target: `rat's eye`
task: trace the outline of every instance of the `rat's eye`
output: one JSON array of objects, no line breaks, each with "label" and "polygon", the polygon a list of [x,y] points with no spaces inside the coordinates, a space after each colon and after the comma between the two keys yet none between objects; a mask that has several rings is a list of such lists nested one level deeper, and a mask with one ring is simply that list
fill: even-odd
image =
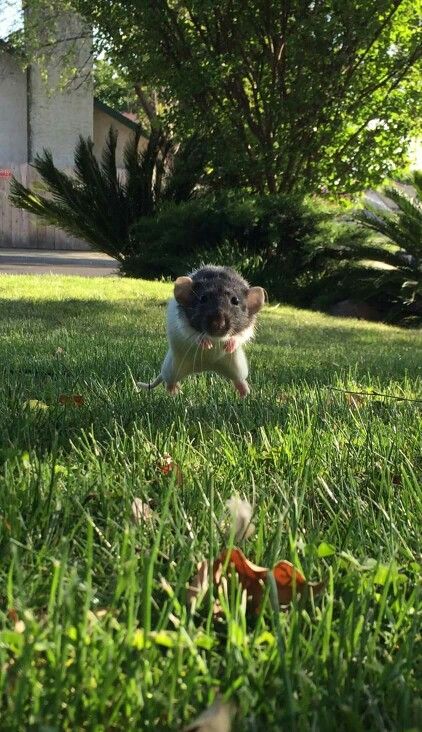
[{"label": "rat's eye", "polygon": [[234,295],[231,299],[231,303],[234,305],[239,305],[239,299],[235,296]]},{"label": "rat's eye", "polygon": [[208,298],[207,294],[203,294],[200,298],[200,302],[203,303],[205,303],[206,302]]}]

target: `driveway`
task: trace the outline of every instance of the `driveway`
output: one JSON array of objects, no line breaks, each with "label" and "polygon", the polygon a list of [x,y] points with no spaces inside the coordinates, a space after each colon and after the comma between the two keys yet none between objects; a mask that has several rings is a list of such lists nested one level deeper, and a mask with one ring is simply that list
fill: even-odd
[{"label": "driveway", "polygon": [[12,249],[0,249],[0,274],[46,274],[77,275],[87,277],[116,275],[117,271],[117,262],[106,255],[93,252],[75,251]]}]

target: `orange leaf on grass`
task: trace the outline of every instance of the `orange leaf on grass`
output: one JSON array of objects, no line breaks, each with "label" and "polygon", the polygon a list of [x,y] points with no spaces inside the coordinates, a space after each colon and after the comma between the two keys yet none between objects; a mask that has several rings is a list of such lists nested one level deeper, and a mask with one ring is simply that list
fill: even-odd
[{"label": "orange leaf on grass", "polygon": [[[233,568],[237,574],[241,585],[246,590],[249,607],[258,612],[264,592],[266,580],[271,569],[252,563],[238,547],[231,550],[223,550],[214,562],[212,575],[214,583],[217,587],[221,584],[224,566]],[[311,583],[306,580],[299,570],[294,567],[290,562],[284,560],[277,563],[272,570],[277,589],[278,598],[280,605],[288,605],[293,598],[295,590],[297,595],[301,595],[311,591],[314,596],[320,593],[326,587],[324,582]],[[188,589],[187,598],[189,603],[208,587],[209,563],[205,561],[198,564],[198,572],[192,580]]]},{"label": "orange leaf on grass", "polygon": [[163,475],[167,475],[174,471],[176,477],[176,481],[178,485],[182,485],[183,481],[183,475],[181,470],[179,466],[174,462],[172,457],[166,452],[162,457],[157,464],[158,469]]},{"label": "orange leaf on grass", "polygon": [[61,394],[58,399],[59,404],[64,405],[73,405],[79,407],[83,405],[85,400],[83,396],[78,394],[73,394],[69,395],[65,394]]}]

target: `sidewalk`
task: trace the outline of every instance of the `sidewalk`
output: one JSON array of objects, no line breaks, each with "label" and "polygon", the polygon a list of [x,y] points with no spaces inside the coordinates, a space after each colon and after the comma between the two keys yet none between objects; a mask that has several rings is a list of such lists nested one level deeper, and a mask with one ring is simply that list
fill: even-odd
[{"label": "sidewalk", "polygon": [[74,251],[15,249],[0,249],[0,274],[46,274],[77,275],[86,277],[101,276],[109,276],[117,273],[117,262],[106,255],[94,252]]}]

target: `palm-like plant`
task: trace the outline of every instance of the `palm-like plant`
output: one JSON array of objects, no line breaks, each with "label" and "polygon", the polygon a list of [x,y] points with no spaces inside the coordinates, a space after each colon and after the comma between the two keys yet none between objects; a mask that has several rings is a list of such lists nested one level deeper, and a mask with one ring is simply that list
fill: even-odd
[{"label": "palm-like plant", "polygon": [[328,288],[339,299],[350,297],[369,302],[378,307],[390,321],[400,321],[409,316],[421,317],[422,313],[422,172],[415,172],[412,181],[416,196],[411,197],[399,186],[391,186],[382,191],[393,205],[389,208],[372,205],[356,212],[352,218],[370,233],[378,235],[362,243],[362,239],[350,237],[343,245],[325,246],[321,247],[313,253],[314,264],[321,262],[327,266],[326,276],[322,278],[322,289]]},{"label": "palm-like plant", "polygon": [[388,187],[384,191],[385,196],[395,205],[395,209],[383,209],[372,206],[357,212],[354,217],[360,224],[389,240],[396,248],[389,250],[384,247],[377,248],[379,260],[391,266],[390,278],[400,284],[404,303],[408,304],[415,303],[422,295],[422,172],[414,172],[412,180],[416,195],[412,198],[397,186]]},{"label": "palm-like plant", "polygon": [[74,175],[69,175],[55,167],[51,151],[45,150],[35,158],[34,166],[40,175],[46,191],[46,196],[23,186],[17,179],[12,179],[10,199],[14,205],[40,217],[47,224],[56,226],[75,236],[82,238],[94,248],[116,258],[124,269],[125,260],[142,252],[133,251],[131,232],[132,225],[143,216],[154,216],[163,201],[173,201],[188,200],[193,194],[203,172],[204,164],[201,145],[195,140],[191,140],[177,150],[164,137],[160,128],[152,128],[146,148],[138,153],[139,135],[134,135],[125,148],[123,176],[119,173],[116,163],[117,132],[110,128],[100,163],[94,156],[92,139],[80,137],[75,150]]}]

